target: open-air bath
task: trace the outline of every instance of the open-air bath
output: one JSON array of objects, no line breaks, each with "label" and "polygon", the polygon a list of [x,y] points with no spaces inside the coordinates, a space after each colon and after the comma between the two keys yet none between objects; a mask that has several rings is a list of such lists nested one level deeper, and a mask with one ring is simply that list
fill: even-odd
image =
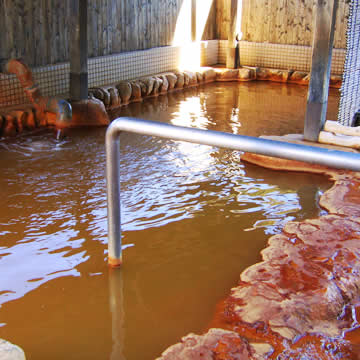
[{"label": "open-air bath", "polygon": [[63,358],[79,359],[160,360],[359,359],[359,316],[360,164],[358,56],[360,5],[357,1],[333,0],[305,0],[300,2],[233,0],[117,0],[105,1],[17,0],[0,6],[0,205],[0,359],[5,352],[13,360]]},{"label": "open-air bath", "polygon": [[[265,246],[268,237],[279,232],[288,221],[316,217],[325,212],[318,205],[318,197],[332,185],[324,176],[301,173],[276,172],[242,162],[240,153],[210,147],[123,133],[121,145],[122,161],[121,168],[123,240],[125,263],[120,272],[108,272],[107,260],[104,128],[86,130],[73,130],[62,141],[56,141],[50,132],[40,133],[29,138],[1,142],[1,168],[7,170],[2,177],[1,231],[6,240],[1,247],[1,289],[1,321],[0,334],[23,346],[29,359],[71,357],[75,359],[122,358],[126,359],[155,358],[167,347],[189,332],[201,333],[210,323],[216,306],[236,283],[240,272],[260,260],[259,253]],[[271,128],[271,134],[282,135],[302,128],[306,88],[293,85],[257,82],[244,84],[216,83],[135,103],[115,112],[112,116],[132,116],[180,125],[256,136]],[[332,89],[329,104],[329,118],[335,116],[338,103],[336,92]]]}]

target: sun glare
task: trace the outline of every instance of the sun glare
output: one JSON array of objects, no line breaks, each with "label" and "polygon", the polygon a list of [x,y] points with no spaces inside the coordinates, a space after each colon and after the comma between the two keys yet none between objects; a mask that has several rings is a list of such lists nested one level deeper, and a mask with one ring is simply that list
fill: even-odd
[{"label": "sun glare", "polygon": [[200,41],[203,35],[205,28],[214,0],[206,0],[196,1],[196,41],[192,42],[192,0],[184,0],[181,7],[177,21],[173,42],[173,46],[180,46],[179,63],[179,69],[186,69],[190,70],[198,68],[200,65]]}]

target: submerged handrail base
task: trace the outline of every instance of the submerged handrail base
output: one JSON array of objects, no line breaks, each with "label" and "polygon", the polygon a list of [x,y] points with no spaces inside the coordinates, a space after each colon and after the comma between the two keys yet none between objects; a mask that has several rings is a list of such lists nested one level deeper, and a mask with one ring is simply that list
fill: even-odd
[{"label": "submerged handrail base", "polygon": [[270,156],[322,165],[334,168],[356,171],[360,171],[360,154],[291,143],[214,131],[172,125],[164,123],[127,117],[115,119],[109,126],[106,133],[106,167],[108,222],[108,264],[112,267],[120,267],[122,263],[121,234],[120,193],[120,133],[123,131],[195,143]]},{"label": "submerged handrail base", "polygon": [[117,258],[113,258],[109,256],[108,257],[108,262],[109,266],[113,268],[117,268],[121,266],[122,264],[122,255],[121,255]]}]

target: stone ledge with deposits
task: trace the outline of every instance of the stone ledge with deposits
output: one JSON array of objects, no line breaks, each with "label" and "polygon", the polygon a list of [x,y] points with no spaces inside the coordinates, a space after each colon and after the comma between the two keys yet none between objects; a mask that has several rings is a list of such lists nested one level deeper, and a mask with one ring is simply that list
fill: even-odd
[{"label": "stone ledge with deposits", "polygon": [[[107,110],[113,110],[133,102],[141,101],[145,98],[159,96],[169,92],[176,91],[201,85],[206,83],[235,81],[239,82],[256,81],[266,81],[294,83],[302,85],[308,85],[310,77],[308,73],[296,71],[248,67],[244,67],[237,69],[231,69],[214,67],[203,67],[195,71],[183,71],[177,70],[144,77],[138,79],[126,80],[121,81],[112,85],[90,88],[89,91],[89,97],[93,97],[98,99],[103,102]],[[337,76],[331,76],[330,86],[338,88],[341,83],[341,77]]]},{"label": "stone ledge with deposits", "polygon": [[[223,347],[222,359],[296,359],[300,360],[315,359],[359,359],[360,351],[360,173],[336,170],[320,166],[315,166],[297,161],[279,159],[255,154],[245,153],[241,158],[246,161],[275,170],[285,170],[313,172],[329,176],[334,182],[333,186],[320,197],[319,204],[324,210],[326,214],[317,218],[287,223],[281,233],[271,237],[268,241],[268,245],[261,253],[263,260],[242,272],[238,284],[231,291],[228,297],[219,305],[208,332],[199,337],[205,340],[214,328],[230,331],[234,336],[238,335],[247,348],[247,353],[236,353],[238,345]],[[182,348],[178,344],[165,351],[158,360],[183,359],[202,359],[198,354],[188,352],[185,357],[180,350],[174,358],[174,351]],[[207,359],[218,359],[216,351],[212,350],[208,355]],[[223,340],[219,334],[218,344]],[[197,337],[197,343],[202,342]]]}]

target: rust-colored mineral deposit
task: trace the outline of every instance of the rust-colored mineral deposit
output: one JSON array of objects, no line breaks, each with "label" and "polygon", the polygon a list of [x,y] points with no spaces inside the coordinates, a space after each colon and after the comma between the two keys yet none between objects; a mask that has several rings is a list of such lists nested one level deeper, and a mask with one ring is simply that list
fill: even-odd
[{"label": "rust-colored mineral deposit", "polygon": [[[207,333],[197,338],[197,343],[203,341],[215,329],[222,329],[239,336],[247,351],[238,355],[236,351],[237,345],[220,346],[222,350],[221,359],[234,359],[329,360],[342,359],[353,360],[360,359],[360,173],[336,170],[295,161],[284,160],[251,154],[243,154],[242,159],[273,169],[316,172],[326,174],[334,181],[334,185],[321,196],[320,204],[328,213],[318,218],[287,223],[281,233],[271,237],[266,248],[261,253],[263,261],[250,267],[243,272],[237,285],[218,307],[214,318]],[[182,348],[184,343],[170,348],[161,355],[160,360],[177,359],[202,359],[198,355],[188,352],[185,357],[183,351],[174,351]],[[207,359],[218,359],[216,349],[212,348]],[[218,344],[222,344],[222,336],[218,335]]]}]

